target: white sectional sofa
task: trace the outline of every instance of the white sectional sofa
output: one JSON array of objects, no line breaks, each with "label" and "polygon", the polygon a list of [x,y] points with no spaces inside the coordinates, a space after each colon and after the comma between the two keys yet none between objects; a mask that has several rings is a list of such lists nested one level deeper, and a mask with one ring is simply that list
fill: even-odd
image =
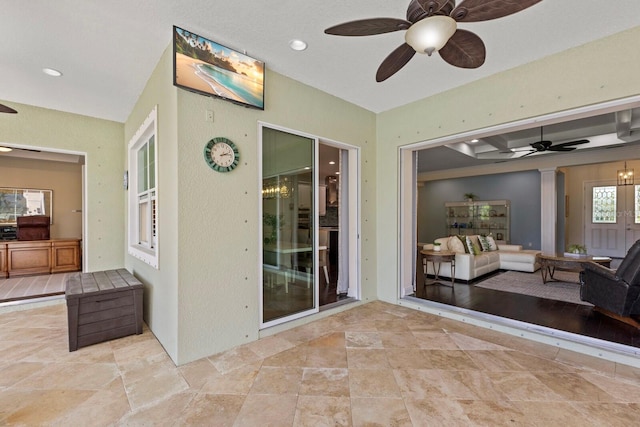
[{"label": "white sectional sofa", "polygon": [[[435,242],[441,244],[441,250],[455,252],[455,280],[470,282],[479,277],[500,269],[505,270],[514,270],[526,272],[535,272],[541,267],[536,261],[536,255],[541,252],[537,250],[523,250],[522,245],[500,244],[492,244],[493,250],[476,251],[476,253],[467,253],[466,245],[461,245],[458,235],[436,239]],[[440,266],[439,276],[451,278],[451,264],[442,262]],[[425,274],[434,275],[432,262],[425,263],[423,258],[423,270]],[[478,242],[480,248],[479,236],[468,236],[474,243]],[[423,249],[432,249],[434,244],[425,244]]]}]

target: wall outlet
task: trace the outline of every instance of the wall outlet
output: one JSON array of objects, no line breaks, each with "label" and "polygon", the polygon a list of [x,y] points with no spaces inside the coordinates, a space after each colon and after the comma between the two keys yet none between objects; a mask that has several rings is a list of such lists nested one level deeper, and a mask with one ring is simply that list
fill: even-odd
[{"label": "wall outlet", "polygon": [[209,122],[213,122],[214,120],[214,112],[211,110],[206,110],[205,113],[205,121]]}]

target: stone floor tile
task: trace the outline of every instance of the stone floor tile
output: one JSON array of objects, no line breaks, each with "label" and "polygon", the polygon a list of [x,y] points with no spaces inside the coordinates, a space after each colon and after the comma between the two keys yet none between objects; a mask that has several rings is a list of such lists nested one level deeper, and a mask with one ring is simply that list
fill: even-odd
[{"label": "stone floor tile", "polygon": [[449,398],[451,394],[446,385],[441,375],[441,371],[437,370],[407,369],[395,369],[393,372],[402,397],[406,399],[416,400],[433,399],[442,399]]},{"label": "stone floor tile", "polygon": [[407,399],[406,405],[413,426],[454,426],[467,427],[472,424],[458,402],[454,400],[444,399],[431,399],[419,400]]},{"label": "stone floor tile", "polygon": [[294,417],[296,409],[297,396],[289,395],[247,395],[243,404],[235,421],[234,426],[240,427],[271,426],[289,426],[293,424]]},{"label": "stone floor tile", "polygon": [[197,394],[189,403],[182,413],[178,422],[173,425],[196,426],[214,426],[218,427],[233,426],[245,401],[245,396],[239,395],[225,395]]},{"label": "stone floor tile", "polygon": [[355,397],[351,399],[351,407],[353,423],[353,427],[376,426],[383,426],[406,427],[412,426],[411,418],[403,400],[399,398],[359,398]]},{"label": "stone floor tile", "polygon": [[249,392],[261,367],[261,363],[254,363],[239,368],[221,375],[211,377],[200,389],[200,393],[217,394],[239,394],[243,395]]},{"label": "stone floor tile", "polygon": [[570,404],[587,418],[592,425],[598,425],[610,427],[625,427],[637,425],[640,418],[640,406],[633,404],[602,402],[573,402]]},{"label": "stone floor tile", "polygon": [[557,395],[562,396],[562,399],[570,401],[590,401],[605,402],[616,400],[604,390],[578,374],[568,373],[534,373],[534,376],[541,382],[554,391]]},{"label": "stone floor tile", "polygon": [[259,371],[254,381],[250,390],[250,394],[286,394],[297,395],[301,384],[303,372],[303,368],[297,367],[275,367],[263,366]]},{"label": "stone floor tile", "polygon": [[386,398],[393,397],[400,397],[400,389],[395,379],[393,371],[389,369],[385,370],[375,369],[349,369],[349,387],[351,397],[382,397]]},{"label": "stone floor tile", "polygon": [[502,400],[459,400],[457,402],[461,407],[467,417],[474,425],[491,427],[535,425],[535,421],[527,419],[523,412],[518,409],[510,402]]},{"label": "stone floor tile", "polygon": [[299,391],[299,395],[312,396],[350,397],[349,378],[349,372],[347,369],[333,368],[304,368],[302,380]]},{"label": "stone floor tile", "polygon": [[384,349],[356,348],[347,348],[347,361],[349,369],[390,369],[391,367],[387,358],[387,354]]},{"label": "stone floor tile", "polygon": [[332,427],[336,426],[343,427],[347,427],[352,426],[351,403],[348,397],[309,396],[299,396],[296,407],[293,425],[295,427],[319,427],[323,426]]}]

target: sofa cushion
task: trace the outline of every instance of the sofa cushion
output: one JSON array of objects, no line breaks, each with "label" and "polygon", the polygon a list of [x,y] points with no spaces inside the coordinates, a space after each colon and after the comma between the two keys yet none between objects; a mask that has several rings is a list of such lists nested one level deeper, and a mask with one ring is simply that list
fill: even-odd
[{"label": "sofa cushion", "polygon": [[449,246],[449,250],[455,253],[466,253],[465,246],[462,241],[458,236],[451,236],[448,243]]},{"label": "sofa cushion", "polygon": [[490,245],[486,236],[481,236],[483,235],[479,236],[479,241],[481,248],[481,249],[483,252],[487,252],[491,250]]},{"label": "sofa cushion", "polygon": [[498,246],[495,241],[493,237],[494,236],[489,235],[488,237],[487,235],[487,241],[489,245],[489,249],[490,251],[494,251],[498,250]]},{"label": "sofa cushion", "polygon": [[466,249],[467,247],[469,253],[475,255],[479,255],[481,252],[480,245],[478,240],[478,236],[473,235],[475,236],[466,236]]}]

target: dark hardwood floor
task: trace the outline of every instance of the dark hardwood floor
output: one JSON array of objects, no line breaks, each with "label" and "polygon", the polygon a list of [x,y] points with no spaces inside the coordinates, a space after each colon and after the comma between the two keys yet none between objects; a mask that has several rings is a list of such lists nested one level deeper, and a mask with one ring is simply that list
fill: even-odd
[{"label": "dark hardwood floor", "polygon": [[518,294],[487,289],[477,287],[472,284],[455,283],[454,287],[438,285],[423,286],[424,278],[419,276],[417,283],[416,297],[445,304],[533,324],[625,345],[640,348],[640,330],[621,322],[594,311],[592,307],[588,306]]}]

